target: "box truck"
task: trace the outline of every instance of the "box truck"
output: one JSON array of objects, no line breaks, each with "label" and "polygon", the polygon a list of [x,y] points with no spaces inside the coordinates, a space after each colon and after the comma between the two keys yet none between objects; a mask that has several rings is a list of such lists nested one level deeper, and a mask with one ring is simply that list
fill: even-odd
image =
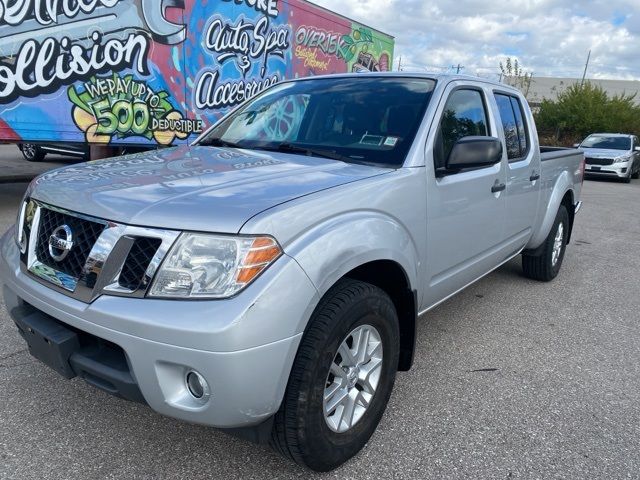
[{"label": "box truck", "polygon": [[[0,141],[33,144],[36,148],[36,159],[41,159],[47,144],[56,146],[90,144],[124,147],[149,147],[187,143],[231,109],[282,80],[319,74],[391,70],[394,42],[392,37],[304,0],[220,0],[203,2],[191,0],[16,0],[11,3],[0,2]],[[281,122],[284,126],[294,113],[283,109]]]}]

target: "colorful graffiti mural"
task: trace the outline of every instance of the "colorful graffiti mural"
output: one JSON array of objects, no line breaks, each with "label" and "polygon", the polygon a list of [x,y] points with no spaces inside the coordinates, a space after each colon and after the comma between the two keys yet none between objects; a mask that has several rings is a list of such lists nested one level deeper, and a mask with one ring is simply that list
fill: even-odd
[{"label": "colorful graffiti mural", "polygon": [[187,141],[232,108],[283,79],[321,74],[390,70],[393,58],[393,38],[302,0],[0,0],[0,140],[84,142],[107,144],[175,144]]}]

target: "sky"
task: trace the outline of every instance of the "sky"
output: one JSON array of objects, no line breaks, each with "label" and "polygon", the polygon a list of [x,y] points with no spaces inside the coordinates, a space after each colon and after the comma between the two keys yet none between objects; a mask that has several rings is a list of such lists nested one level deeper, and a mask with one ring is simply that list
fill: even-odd
[{"label": "sky", "polygon": [[396,37],[395,71],[401,56],[404,71],[452,72],[452,65],[463,65],[461,73],[496,78],[500,75],[499,63],[508,57],[517,58],[524,71],[537,76],[570,77],[577,78],[582,77],[589,50],[592,50],[587,77],[594,78],[640,80],[640,0],[588,0],[578,1],[556,0],[472,0],[438,1],[410,0],[312,0],[316,3]]}]

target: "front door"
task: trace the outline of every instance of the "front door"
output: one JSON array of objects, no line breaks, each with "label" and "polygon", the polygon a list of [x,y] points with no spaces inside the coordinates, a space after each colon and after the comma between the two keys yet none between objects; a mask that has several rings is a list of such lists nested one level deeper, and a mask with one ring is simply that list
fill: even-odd
[{"label": "front door", "polygon": [[422,308],[429,308],[456,292],[494,268],[503,261],[503,248],[502,244],[504,238],[506,173],[504,161],[492,166],[453,173],[442,173],[445,161],[457,140],[469,136],[495,136],[496,126],[487,107],[489,91],[480,84],[476,87],[459,86],[454,81],[448,88],[436,115],[439,123],[431,128],[437,131],[432,144],[427,147],[426,159],[427,185],[428,191],[427,222],[426,290]]}]

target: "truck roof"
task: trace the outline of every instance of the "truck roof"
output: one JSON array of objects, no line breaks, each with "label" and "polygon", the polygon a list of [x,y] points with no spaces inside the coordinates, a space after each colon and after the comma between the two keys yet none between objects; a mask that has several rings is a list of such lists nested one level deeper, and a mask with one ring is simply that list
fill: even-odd
[{"label": "truck roof", "polygon": [[368,78],[375,77],[400,78],[412,78],[429,79],[438,81],[449,82],[459,80],[478,82],[484,83],[498,87],[504,90],[521,93],[518,89],[509,85],[485,78],[468,75],[454,74],[441,74],[431,73],[409,72],[364,72],[360,73],[340,73],[325,75],[319,75],[288,80],[307,80],[331,78],[360,78],[364,77]]}]

